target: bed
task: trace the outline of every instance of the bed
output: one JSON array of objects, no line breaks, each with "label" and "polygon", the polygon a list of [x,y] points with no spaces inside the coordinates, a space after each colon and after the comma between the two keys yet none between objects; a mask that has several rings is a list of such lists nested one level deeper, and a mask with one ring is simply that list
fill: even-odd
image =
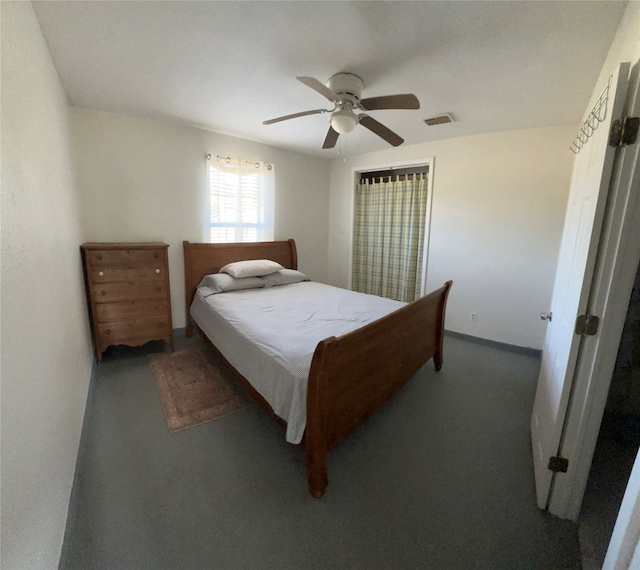
[{"label": "bed", "polygon": [[[285,303],[288,313],[306,304],[301,300],[319,297],[335,298],[334,312],[345,304],[356,306],[368,296],[308,281],[276,287],[210,295],[204,294],[198,286],[206,275],[215,274],[228,263],[247,260],[270,259],[289,269],[297,270],[297,254],[294,240],[283,241],[227,244],[184,243],[187,336],[191,338],[194,328],[226,364],[246,390],[285,430],[287,441],[300,444],[304,451],[309,491],[314,498],[321,498],[328,484],[327,453],[379,408],[432,357],[437,371],[441,369],[443,358],[443,341],[446,301],[452,282],[448,281],[439,289],[409,304],[375,297],[373,309],[357,310],[353,322],[336,326],[334,334],[328,334],[324,317],[309,323],[317,312],[309,305],[308,316],[296,314],[291,320],[312,325],[320,336],[303,350],[295,341],[297,333],[286,326],[270,327],[267,313],[277,304]],[[303,391],[284,398],[284,405],[264,384],[261,375],[281,376],[283,386],[290,371],[293,375],[291,385],[302,385]],[[262,363],[259,368],[249,365],[249,352],[264,350],[266,344],[273,345],[275,363]],[[250,318],[245,321],[250,330],[243,338],[229,323],[238,321],[234,306],[240,305],[245,316],[265,314],[266,321]],[[268,338],[253,340],[254,333],[275,328],[279,330]],[[209,321],[206,312],[211,310],[217,321]],[[281,365],[282,358],[289,358],[289,364]],[[348,297],[340,301],[339,293]],[[253,342],[253,347],[242,342]]]}]

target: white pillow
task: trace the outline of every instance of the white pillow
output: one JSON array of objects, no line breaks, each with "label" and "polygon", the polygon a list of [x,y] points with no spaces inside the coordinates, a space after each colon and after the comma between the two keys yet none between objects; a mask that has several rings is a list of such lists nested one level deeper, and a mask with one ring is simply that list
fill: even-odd
[{"label": "white pillow", "polygon": [[211,274],[204,277],[198,286],[201,289],[207,289],[204,293],[205,297],[209,295],[219,293],[237,290],[256,288],[265,288],[265,284],[259,277],[235,278],[225,273],[219,273],[217,274]]},{"label": "white pillow", "polygon": [[269,287],[290,284],[305,281],[309,281],[309,278],[303,273],[299,271],[291,269],[282,269],[271,274],[260,277],[260,279],[265,283],[265,287]]},{"label": "white pillow", "polygon": [[234,277],[239,278],[254,277],[268,275],[284,268],[282,265],[274,261],[266,259],[258,259],[256,260],[250,260],[234,262],[227,264],[219,270],[219,273],[226,273]]}]

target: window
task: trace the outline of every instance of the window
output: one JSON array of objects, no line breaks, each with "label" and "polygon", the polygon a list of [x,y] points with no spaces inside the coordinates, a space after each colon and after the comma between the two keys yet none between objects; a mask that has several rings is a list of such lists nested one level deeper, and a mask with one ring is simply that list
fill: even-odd
[{"label": "window", "polygon": [[208,161],[210,228],[210,241],[214,243],[268,241],[273,239],[273,211],[274,207],[273,190],[274,173],[272,165],[266,165],[260,162],[251,162],[227,157],[213,156]]}]

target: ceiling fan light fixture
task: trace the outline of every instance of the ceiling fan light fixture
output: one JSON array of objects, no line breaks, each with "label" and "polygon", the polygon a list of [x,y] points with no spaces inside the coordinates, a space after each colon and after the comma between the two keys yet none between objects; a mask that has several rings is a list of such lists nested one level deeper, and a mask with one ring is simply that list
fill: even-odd
[{"label": "ceiling fan light fixture", "polygon": [[332,114],[330,122],[333,129],[340,134],[344,134],[352,132],[358,124],[358,117],[349,109],[340,109]]}]

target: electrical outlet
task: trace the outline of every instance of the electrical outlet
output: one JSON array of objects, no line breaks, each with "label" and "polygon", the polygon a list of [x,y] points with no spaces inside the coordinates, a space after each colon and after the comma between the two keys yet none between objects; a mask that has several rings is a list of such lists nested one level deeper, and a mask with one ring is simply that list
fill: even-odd
[{"label": "electrical outlet", "polygon": [[475,312],[471,312],[469,318],[471,322],[477,322],[477,313]]}]

